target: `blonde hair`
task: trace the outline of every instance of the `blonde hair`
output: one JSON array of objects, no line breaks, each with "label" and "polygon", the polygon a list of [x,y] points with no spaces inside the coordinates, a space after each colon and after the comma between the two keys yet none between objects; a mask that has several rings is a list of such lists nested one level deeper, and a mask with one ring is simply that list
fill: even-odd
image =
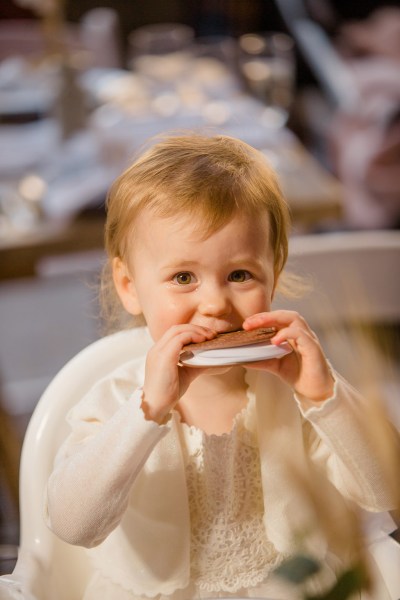
[{"label": "blonde hair", "polygon": [[[188,215],[209,236],[227,223],[238,213],[257,215],[263,213],[269,214],[270,237],[274,258],[274,273],[276,282],[286,263],[288,251],[288,237],[290,221],[288,208],[281,191],[275,173],[261,153],[242,141],[224,135],[210,136],[195,133],[180,135],[171,135],[161,138],[116,179],[110,189],[107,201],[107,217],[105,229],[105,245],[110,264],[113,258],[118,257],[127,263],[129,245],[135,237],[135,227],[138,215],[146,208],[152,210],[156,216],[168,218],[178,215]],[[110,265],[105,272],[103,290],[108,288],[106,281],[110,274]]]}]

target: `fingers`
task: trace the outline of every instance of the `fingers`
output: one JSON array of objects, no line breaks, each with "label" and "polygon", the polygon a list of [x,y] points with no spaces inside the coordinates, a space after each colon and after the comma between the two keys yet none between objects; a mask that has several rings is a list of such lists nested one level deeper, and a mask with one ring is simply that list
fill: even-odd
[{"label": "fingers", "polygon": [[173,326],[165,332],[163,336],[156,342],[151,351],[154,353],[161,354],[165,357],[174,357],[178,363],[180,353],[184,345],[191,343],[197,343],[212,339],[218,334],[215,331],[203,326],[188,324],[179,325]]},{"label": "fingers", "polygon": [[243,324],[243,329],[250,330],[262,326],[275,326],[279,327],[284,326],[296,320],[300,319],[305,323],[304,318],[300,314],[295,311],[285,310],[274,310],[274,311],[258,313],[246,318]]},{"label": "fingers", "polygon": [[259,327],[275,327],[277,331],[273,338],[271,338],[271,342],[275,344],[279,344],[287,340],[300,341],[305,335],[314,341],[317,339],[305,320],[300,314],[295,311],[282,310],[270,311],[272,312],[259,313],[247,318],[243,323],[243,329],[250,330]]},{"label": "fingers", "polygon": [[203,326],[191,324],[183,324],[174,326],[173,326],[167,330],[159,341],[160,345],[166,345],[175,342],[182,347],[187,344],[192,343],[196,343],[211,339],[217,335],[217,332],[213,330]]},{"label": "fingers", "polygon": [[267,361],[263,363],[255,363],[254,367],[248,368],[261,368],[277,374],[300,394],[310,399],[321,400],[331,396],[333,388],[333,382],[331,372],[318,338],[301,315],[294,311],[278,310],[254,315],[246,319],[243,324],[243,328],[249,330],[259,327],[274,327],[278,330],[270,342],[277,345],[287,341],[293,347],[294,352],[275,361]]},{"label": "fingers", "polygon": [[204,341],[215,337],[216,332],[205,327],[189,324],[175,325],[167,330],[148,352],[146,361],[144,387],[144,403],[147,417],[160,423],[179,400],[196,375],[189,374],[188,370],[180,368],[178,364],[180,354],[184,345]]}]

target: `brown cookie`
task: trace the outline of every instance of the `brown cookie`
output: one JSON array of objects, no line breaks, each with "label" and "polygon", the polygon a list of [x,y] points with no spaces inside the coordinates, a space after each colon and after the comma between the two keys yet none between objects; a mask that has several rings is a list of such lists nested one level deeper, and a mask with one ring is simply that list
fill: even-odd
[{"label": "brown cookie", "polygon": [[262,342],[268,340],[274,336],[276,332],[276,328],[260,328],[249,331],[242,330],[219,334],[213,339],[198,343],[189,344],[183,347],[182,352],[189,352],[223,348],[239,347]]}]

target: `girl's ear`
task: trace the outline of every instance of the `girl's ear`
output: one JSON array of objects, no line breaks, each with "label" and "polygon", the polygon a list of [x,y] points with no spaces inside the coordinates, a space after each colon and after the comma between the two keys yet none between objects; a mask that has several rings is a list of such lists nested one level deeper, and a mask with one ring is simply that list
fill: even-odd
[{"label": "girl's ear", "polygon": [[133,278],[132,277],[126,264],[119,257],[113,258],[112,268],[114,284],[119,297],[126,311],[132,315],[140,315],[142,312]]}]

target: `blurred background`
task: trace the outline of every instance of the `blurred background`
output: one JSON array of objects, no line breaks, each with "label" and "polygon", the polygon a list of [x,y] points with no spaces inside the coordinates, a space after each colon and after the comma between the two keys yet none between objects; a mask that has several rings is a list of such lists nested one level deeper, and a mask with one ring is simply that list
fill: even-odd
[{"label": "blurred background", "polygon": [[[397,2],[314,0],[107,0],[2,0],[0,7],[0,557],[1,572],[9,572],[18,542],[18,471],[21,446],[29,418],[47,384],[68,359],[105,332],[99,313],[97,285],[103,261],[104,202],[109,185],[149,137],[168,130],[191,129],[237,136],[261,150],[276,169],[292,213],[293,268],[312,272],[340,306],[345,295],[337,288],[346,276],[352,283],[353,312],[346,320],[375,321],[385,333],[392,363],[398,365],[400,178],[400,9]],[[317,327],[328,320],[328,306],[322,302],[317,311],[307,302],[301,307]],[[385,374],[386,393],[398,398],[398,371],[395,367],[391,381]],[[370,293],[376,311],[357,311]],[[344,270],[354,258],[354,271]]]}]

